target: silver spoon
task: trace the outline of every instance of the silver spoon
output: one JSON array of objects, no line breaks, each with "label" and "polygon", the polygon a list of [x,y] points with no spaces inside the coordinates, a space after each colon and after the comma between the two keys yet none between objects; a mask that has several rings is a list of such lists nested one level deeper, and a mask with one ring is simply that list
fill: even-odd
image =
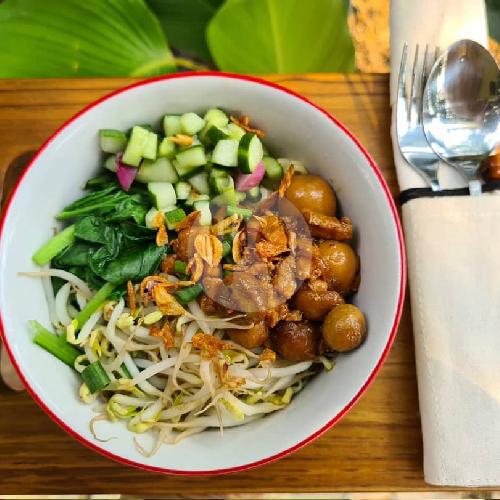
[{"label": "silver spoon", "polygon": [[481,195],[481,184],[478,171],[481,161],[490,154],[496,144],[500,142],[500,75],[498,66],[494,58],[482,45],[470,40],[462,40],[453,44],[439,57],[430,73],[423,97],[423,124],[426,137],[434,151],[444,160],[459,170],[468,182],[470,195]]}]

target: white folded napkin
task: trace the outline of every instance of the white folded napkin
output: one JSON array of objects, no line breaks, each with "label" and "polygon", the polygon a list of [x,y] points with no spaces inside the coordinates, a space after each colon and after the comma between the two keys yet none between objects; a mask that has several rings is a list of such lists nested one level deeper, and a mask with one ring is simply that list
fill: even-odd
[{"label": "white folded napkin", "polygon": [[[427,483],[452,486],[500,486],[500,306],[500,236],[500,194],[484,194],[479,197],[420,198],[407,202],[402,208],[408,258],[408,266],[424,449],[424,475]],[[437,45],[443,48],[460,38],[471,38],[485,45],[487,40],[484,0],[391,0],[391,103],[394,99],[402,47],[405,41],[412,47],[417,43]],[[400,188],[423,187],[424,183],[401,156],[393,133],[394,157]],[[446,188],[465,186],[465,182],[447,165],[440,173],[441,185]]]}]

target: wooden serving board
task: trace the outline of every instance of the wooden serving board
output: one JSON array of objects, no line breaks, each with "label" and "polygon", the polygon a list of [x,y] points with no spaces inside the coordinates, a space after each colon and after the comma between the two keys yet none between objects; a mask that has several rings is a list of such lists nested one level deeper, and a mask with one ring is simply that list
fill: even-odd
[{"label": "wooden serving board", "polygon": [[[396,340],[388,359],[374,382],[358,403],[337,425],[311,444],[280,461],[245,472],[216,477],[165,476],[123,466],[99,455],[78,443],[50,420],[26,393],[13,393],[0,383],[0,494],[80,494],[117,493],[153,496],[181,494],[186,497],[231,493],[368,491],[434,490],[423,482],[421,433],[418,406],[410,312],[407,302]],[[5,172],[5,189],[9,189],[34,152],[59,125],[87,104],[115,89],[131,83],[131,79],[67,79],[61,80],[0,80],[0,179]],[[375,159],[395,195],[397,188],[389,131],[390,119],[387,75],[319,75],[266,76],[271,80],[302,94],[332,113],[352,131]]]}]

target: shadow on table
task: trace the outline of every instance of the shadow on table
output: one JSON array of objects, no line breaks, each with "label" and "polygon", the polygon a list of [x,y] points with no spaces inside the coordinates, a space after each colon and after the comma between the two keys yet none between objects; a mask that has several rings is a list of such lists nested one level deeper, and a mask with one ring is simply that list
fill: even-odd
[{"label": "shadow on table", "polygon": [[1,209],[3,210],[6,202],[17,181],[36,153],[35,151],[27,151],[17,157],[8,165],[3,178],[0,181]]}]

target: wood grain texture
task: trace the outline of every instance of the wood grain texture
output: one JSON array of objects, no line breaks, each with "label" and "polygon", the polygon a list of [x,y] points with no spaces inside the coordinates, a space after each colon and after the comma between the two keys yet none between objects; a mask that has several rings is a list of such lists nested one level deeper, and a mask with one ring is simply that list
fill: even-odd
[{"label": "wood grain texture", "polygon": [[[430,489],[423,481],[421,439],[410,314],[407,303],[399,332],[389,357],[378,377],[358,403],[335,427],[313,443],[280,461],[250,471],[219,477],[196,477],[164,476],[122,466],[89,450],[74,440],[49,419],[26,393],[16,394],[0,386],[0,494],[59,493],[117,493],[156,496],[180,493],[187,495],[213,495],[222,493],[363,491],[423,490]],[[86,80],[56,80],[0,81],[0,172],[4,172],[11,163],[19,171],[22,164],[60,124],[87,104],[112,90],[130,83],[129,79],[90,79]],[[394,193],[397,189],[389,132],[390,124],[387,75],[321,75],[269,76],[268,79],[301,93],[336,116],[355,134],[377,162]],[[14,174],[6,180],[11,184]]]}]

